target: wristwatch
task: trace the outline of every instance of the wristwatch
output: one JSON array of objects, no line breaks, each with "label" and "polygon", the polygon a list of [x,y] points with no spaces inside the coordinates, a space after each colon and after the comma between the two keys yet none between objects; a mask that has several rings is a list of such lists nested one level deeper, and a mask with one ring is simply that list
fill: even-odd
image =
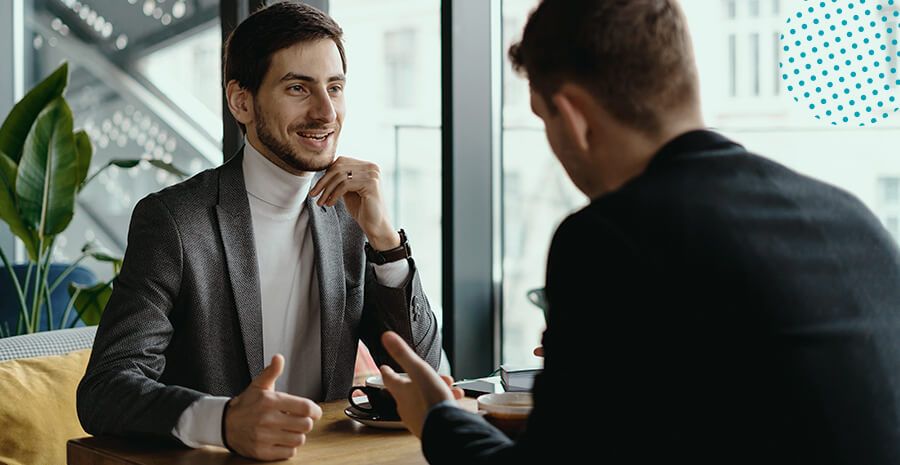
[{"label": "wristwatch", "polygon": [[375,251],[367,241],[364,248],[367,260],[373,264],[382,265],[386,263],[407,259],[411,257],[411,249],[409,245],[405,231],[401,228],[399,232],[401,243],[399,247],[384,251]]}]

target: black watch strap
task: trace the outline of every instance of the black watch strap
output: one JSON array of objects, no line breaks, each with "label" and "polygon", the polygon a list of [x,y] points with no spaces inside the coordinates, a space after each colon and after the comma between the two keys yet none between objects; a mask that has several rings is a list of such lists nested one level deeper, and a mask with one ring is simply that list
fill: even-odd
[{"label": "black watch strap", "polygon": [[407,259],[411,257],[411,249],[409,245],[405,231],[401,228],[399,232],[401,243],[399,247],[384,251],[375,251],[368,242],[365,245],[365,252],[367,260],[373,264],[382,265],[386,263]]}]

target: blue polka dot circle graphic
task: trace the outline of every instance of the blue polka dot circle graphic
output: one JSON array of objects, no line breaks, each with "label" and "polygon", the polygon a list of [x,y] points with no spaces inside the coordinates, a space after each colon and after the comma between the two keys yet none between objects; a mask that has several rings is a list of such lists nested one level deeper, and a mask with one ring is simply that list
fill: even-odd
[{"label": "blue polka dot circle graphic", "polygon": [[794,101],[804,106],[818,119],[837,125],[867,126],[877,124],[900,109],[900,103],[895,95],[900,86],[898,32],[900,28],[900,9],[894,0],[798,0],[801,8],[790,16],[784,25],[780,45],[783,51],[779,69],[787,90]]}]

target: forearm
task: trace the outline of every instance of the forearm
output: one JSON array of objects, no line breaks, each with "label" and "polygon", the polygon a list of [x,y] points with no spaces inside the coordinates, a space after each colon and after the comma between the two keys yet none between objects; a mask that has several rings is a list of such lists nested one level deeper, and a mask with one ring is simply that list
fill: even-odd
[{"label": "forearm", "polygon": [[532,463],[525,457],[521,457],[516,444],[487,422],[480,416],[466,411],[449,403],[440,403],[431,408],[425,419],[422,435],[423,451],[430,465],[453,464],[465,463],[470,464],[489,463],[493,465],[521,463]]},{"label": "forearm", "polygon": [[77,408],[80,421],[85,431],[94,435],[109,435],[131,437],[155,437],[165,439],[176,439],[171,433],[178,420],[181,413],[192,403],[204,395],[199,392],[179,386],[166,386],[126,368],[108,368],[104,370],[89,371],[78,387],[77,396]]},{"label": "forearm", "polygon": [[393,362],[381,348],[380,337],[383,332],[391,330],[396,332],[407,341],[419,355],[435,368],[439,367],[441,356],[441,341],[436,318],[432,311],[428,300],[422,288],[418,272],[413,260],[408,260],[409,272],[406,280],[396,287],[385,286],[374,277],[367,277],[366,304],[364,311],[362,333],[364,341],[371,351],[376,363],[393,365]]}]

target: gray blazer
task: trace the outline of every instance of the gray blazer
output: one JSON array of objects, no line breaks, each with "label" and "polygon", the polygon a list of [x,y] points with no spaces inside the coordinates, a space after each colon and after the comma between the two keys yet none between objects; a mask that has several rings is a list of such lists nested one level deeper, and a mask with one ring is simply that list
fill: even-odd
[{"label": "gray blazer", "polygon": [[[203,395],[236,396],[264,369],[258,268],[249,204],[243,177],[241,152],[222,166],[201,173],[184,182],[145,197],[134,207],[124,262],[97,332],[90,361],[77,393],[77,411],[84,430],[95,435],[174,438],[171,433],[184,409]],[[308,198],[321,306],[322,375],[324,398],[315,401],[332,400],[345,396],[351,384],[358,341],[362,338],[377,363],[396,366],[380,345],[380,335],[387,329],[398,331],[435,369],[440,361],[440,335],[412,259],[410,278],[400,289],[379,286],[364,253],[365,235],[340,202],[333,207],[319,207]]]}]

